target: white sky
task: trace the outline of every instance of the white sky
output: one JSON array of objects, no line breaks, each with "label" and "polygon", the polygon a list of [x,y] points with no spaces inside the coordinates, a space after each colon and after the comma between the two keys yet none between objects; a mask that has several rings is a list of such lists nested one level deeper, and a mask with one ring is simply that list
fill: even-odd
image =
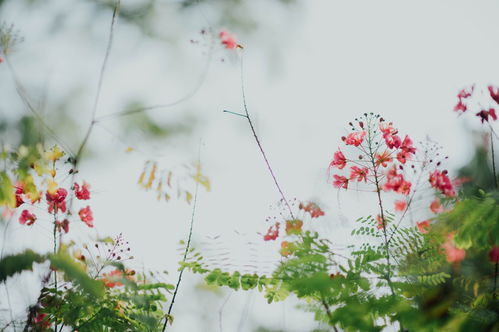
[{"label": "white sky", "polygon": [[[458,90],[472,83],[498,84],[499,34],[499,1],[346,1],[305,1],[293,11],[268,11],[266,1],[257,1],[249,7],[262,24],[254,35],[237,34],[239,42],[244,45],[245,85],[249,107],[265,149],[287,196],[301,200],[317,200],[326,210],[326,217],[315,222],[333,242],[344,244],[354,220],[362,214],[372,213],[374,203],[366,196],[342,194],[338,200],[337,191],[326,183],[326,168],[344,133],[348,122],[364,112],[376,112],[396,124],[400,130],[418,140],[428,135],[443,146],[450,159],[447,168],[454,170],[470,158],[471,138],[464,129],[465,122],[479,119],[459,118],[452,111]],[[186,112],[200,119],[193,136],[148,146],[135,146],[153,156],[165,168],[197,160],[198,141],[202,139],[201,158],[204,170],[212,182],[213,192],[199,194],[194,238],[197,243],[209,236],[222,234],[227,250],[241,256],[246,249],[240,243],[248,239],[258,240],[257,232],[264,232],[270,205],[275,205],[279,197],[244,119],[222,113],[223,109],[241,112],[241,105],[238,60],[220,50],[216,54],[204,85],[193,98],[178,107],[152,113],[156,118],[180,116]],[[143,191],[135,184],[146,157],[140,153],[124,154],[126,146],[97,128],[91,143],[103,154],[82,165],[81,176],[92,184],[96,231],[102,236],[122,232],[131,244],[139,266],[170,271],[172,283],[176,278],[177,244],[187,233],[190,210],[183,202],[157,203],[154,194]],[[158,45],[146,40],[129,27],[118,24],[103,93],[99,114],[116,112],[134,95],[152,104],[174,100],[195,86],[204,65],[203,49],[188,42],[204,26],[197,11],[186,20],[177,17],[163,24],[170,35],[180,35],[181,57],[171,53],[167,45]],[[50,38],[39,28],[45,26],[44,17],[34,17],[13,5],[0,15],[0,19],[14,21],[26,38],[14,63],[28,87],[36,87],[49,77],[50,94],[57,98],[84,81],[85,94],[77,99],[74,110],[85,128],[105,44],[108,21],[102,20],[93,32],[95,38],[83,37],[78,29],[86,17],[77,10],[71,15],[69,36]],[[258,293],[232,295],[224,311],[224,331],[234,331],[240,323],[244,332],[256,324],[293,331],[311,329],[313,317],[307,313],[296,314],[292,303],[266,306]],[[218,315],[212,308],[221,306],[226,297],[192,291],[193,277],[188,277],[175,308],[176,319],[171,331],[195,331],[218,330]],[[27,230],[16,224],[6,245],[11,250],[36,243],[43,247],[37,229]],[[5,68],[0,68],[0,97],[15,105]],[[261,259],[277,257],[272,251],[263,251]],[[205,5],[204,14],[210,19],[210,7]],[[247,235],[234,236],[234,230]],[[4,114],[11,112],[0,105]],[[62,2],[52,1],[54,8]]]}]

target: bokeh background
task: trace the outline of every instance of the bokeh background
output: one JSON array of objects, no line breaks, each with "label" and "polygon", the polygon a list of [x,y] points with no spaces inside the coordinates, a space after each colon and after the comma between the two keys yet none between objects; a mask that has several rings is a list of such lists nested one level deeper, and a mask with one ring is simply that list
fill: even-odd
[{"label": "bokeh background", "polygon": [[[171,170],[180,180],[187,178],[192,165],[199,159],[211,183],[211,191],[199,190],[194,229],[194,245],[215,259],[230,257],[226,269],[243,269],[250,261],[256,272],[263,273],[279,261],[276,244],[263,242],[261,235],[270,225],[265,219],[280,215],[279,197],[245,119],[222,111],[242,112],[241,85],[241,58],[248,106],[268,157],[287,196],[292,200],[317,202],[327,213],[313,225],[341,249],[350,243],[349,235],[355,219],[374,210],[376,204],[365,194],[338,192],[328,181],[327,166],[347,128],[347,123],[364,112],[379,113],[417,141],[429,139],[441,145],[448,159],[446,166],[452,174],[471,160],[475,146],[481,143],[478,119],[459,117],[453,111],[458,90],[471,84],[498,84],[499,58],[499,2],[490,0],[415,1],[257,0],[123,0],[97,111],[98,120],[81,163],[79,178],[91,183],[95,226],[91,231],[83,225],[74,225],[72,239],[81,242],[121,233],[129,241],[135,259],[129,263],[137,269],[169,271],[166,279],[174,284],[181,255],[179,241],[187,236],[192,207],[183,197],[157,201],[154,191],[146,191],[136,183],[147,161],[157,162],[160,169]],[[90,123],[99,74],[107,43],[114,2],[101,0],[0,0],[0,23],[11,24],[23,40],[9,57],[12,68],[0,63],[0,143],[14,146],[22,140],[44,135],[16,90],[15,79],[57,136],[45,136],[48,145],[56,143],[75,151]],[[304,331],[319,328],[311,315],[297,309],[293,300],[270,305],[256,292],[243,292],[206,288],[198,276],[186,275],[173,313],[176,321],[169,331]],[[5,254],[29,247],[49,251],[51,237],[48,223],[37,222],[32,228],[2,223],[2,245]],[[35,301],[41,273],[23,274],[11,282],[17,287],[11,295],[16,315],[23,316],[25,308]],[[216,37],[222,29],[234,33],[244,50],[226,50]],[[175,104],[127,116],[119,114],[142,106]],[[8,313],[5,301],[0,301],[0,316]],[[184,180],[181,185],[193,192],[193,183]]]}]

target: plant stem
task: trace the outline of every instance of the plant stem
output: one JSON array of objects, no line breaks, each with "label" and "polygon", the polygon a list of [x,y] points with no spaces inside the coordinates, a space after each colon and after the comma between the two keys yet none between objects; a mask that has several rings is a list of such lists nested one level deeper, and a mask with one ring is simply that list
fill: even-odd
[{"label": "plant stem", "polygon": [[[197,200],[199,186],[199,182],[197,180],[195,190],[193,205],[189,230],[188,238],[187,242],[182,261],[182,263],[186,263],[187,257],[190,247],[193,231],[194,218],[195,216]],[[179,288],[185,268],[182,264],[177,282],[175,288],[174,292],[165,320],[162,331],[165,332],[173,307]]]},{"label": "plant stem", "polygon": [[286,206],[292,219],[295,219],[291,207],[282,190],[272,168],[260,141],[259,137],[256,133],[252,120],[249,113],[246,101],[244,83],[243,57],[241,56],[240,66],[241,87],[242,97],[245,114],[254,137],[257,144],[273,180],[275,185],[281,196],[281,198]]},{"label": "plant stem", "polygon": [[497,286],[498,272],[498,268],[499,262],[496,262],[495,265],[494,283],[493,292],[493,298],[496,299],[497,297]]},{"label": "plant stem", "polygon": [[78,149],[74,158],[74,166],[76,170],[80,158],[86,144],[90,136],[96,122],[95,119],[100,98],[102,87],[104,75],[107,66],[109,55],[111,50],[114,34],[114,29],[118,14],[121,0],[117,0],[114,9],[110,29],[109,37],[106,50],[100,72],[99,77],[96,94],[93,105],[92,112],[91,122],[87,130],[83,140]]},{"label": "plant stem", "polygon": [[495,156],[494,149],[493,134],[491,130],[490,138],[491,150],[492,168],[493,175],[494,179],[494,185],[495,189],[498,189],[497,175],[496,173]]}]

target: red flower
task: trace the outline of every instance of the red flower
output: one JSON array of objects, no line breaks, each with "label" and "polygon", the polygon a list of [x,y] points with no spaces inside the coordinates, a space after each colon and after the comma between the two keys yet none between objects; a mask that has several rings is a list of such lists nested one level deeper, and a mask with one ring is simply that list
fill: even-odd
[{"label": "red flower", "polygon": [[23,225],[25,224],[28,226],[33,225],[37,218],[35,214],[30,213],[27,209],[23,210],[19,218],[19,223]]},{"label": "red flower", "polygon": [[464,259],[465,255],[465,250],[455,247],[453,239],[454,235],[454,234],[450,233],[447,237],[448,238],[446,242],[442,245],[443,250],[444,249],[447,261],[451,263],[458,262]]},{"label": "red flower", "polygon": [[238,47],[240,47],[239,46],[236,41],[234,36],[231,34],[225,31],[221,31],[219,34],[220,40],[221,38],[221,43],[228,49],[234,49]]},{"label": "red flower", "polygon": [[383,136],[388,135],[394,135],[398,133],[398,130],[393,127],[393,123],[391,122],[387,123],[383,121],[382,120],[379,124],[379,128],[380,130],[383,134]]},{"label": "red flower", "polygon": [[386,150],[382,153],[378,153],[375,155],[376,159],[376,164],[377,166],[382,165],[383,167],[387,167],[389,162],[390,162],[393,160],[390,155],[390,152]]},{"label": "red flower", "polygon": [[343,169],[346,165],[347,160],[346,159],[343,153],[339,150],[338,151],[334,153],[333,161],[331,161],[330,166],[331,167],[336,167],[339,169]]},{"label": "red flower", "polygon": [[386,225],[386,219],[384,223],[382,216],[378,214],[376,217],[376,221],[378,222],[377,229],[378,227],[378,230],[384,229]]},{"label": "red flower", "polygon": [[398,174],[395,165],[387,173],[387,181],[382,188],[386,191],[391,190],[400,194],[409,195],[412,186],[411,182],[405,180],[404,176],[402,174]]},{"label": "red flower", "polygon": [[279,225],[281,225],[277,222],[274,226],[269,227],[269,228],[267,232],[263,237],[264,241],[276,240],[279,235]]},{"label": "red flower", "polygon": [[399,136],[396,135],[386,134],[382,136],[385,140],[386,145],[391,149],[396,148],[396,149],[399,148],[402,142]]},{"label": "red flower", "polygon": [[67,211],[66,210],[66,204],[65,199],[67,195],[67,191],[63,188],[59,188],[54,194],[52,194],[48,192],[46,194],[46,198],[48,205],[48,212],[52,214],[55,208],[56,213],[59,209],[63,212]]},{"label": "red flower", "polygon": [[445,171],[440,172],[439,170],[435,170],[434,172],[430,174],[429,181],[431,186],[436,189],[440,190],[444,195],[449,197],[453,197],[456,195],[454,189],[454,188],[450,180],[447,175],[447,171],[443,170]]},{"label": "red flower", "polygon": [[482,110],[475,115],[479,117],[480,117],[482,123],[490,121],[489,120],[489,116],[495,121],[497,120],[497,116],[494,108],[490,108],[488,111],[484,110]]},{"label": "red flower", "polygon": [[459,111],[463,112],[467,111],[467,106],[464,102],[463,104],[463,99],[467,99],[467,98],[471,97],[472,94],[474,90],[474,86],[471,86],[470,90],[468,91],[465,89],[463,89],[459,92],[457,96],[458,98],[458,104],[454,107],[454,111],[460,112]]},{"label": "red flower", "polygon": [[489,252],[489,260],[494,263],[498,263],[499,261],[499,247],[498,245],[494,245]]},{"label": "red flower", "polygon": [[90,199],[90,193],[88,189],[89,187],[88,183],[84,182],[82,186],[81,187],[76,183],[74,183],[75,196],[80,200],[86,200]]},{"label": "red flower", "polygon": [[16,188],[15,192],[16,202],[16,208],[23,204],[24,202],[22,195],[24,192],[23,184],[20,182],[18,182],[15,187]]},{"label": "red flower", "polygon": [[312,219],[313,218],[317,218],[326,214],[322,211],[318,205],[312,202],[311,202],[306,205],[306,206],[302,203],[299,204],[299,209],[303,209],[306,212],[310,213]]},{"label": "red flower", "polygon": [[360,182],[363,180],[364,182],[368,182],[367,181],[368,168],[364,167],[365,168],[360,168],[356,166],[352,166],[351,169],[350,180],[353,180],[357,179],[359,183]]},{"label": "red flower", "polygon": [[347,189],[348,187],[348,181],[349,181],[346,177],[337,175],[333,175],[334,179],[333,184],[334,187],[338,188],[342,188]]},{"label": "red flower", "polygon": [[61,232],[61,228],[66,233],[70,232],[69,231],[69,221],[68,219],[64,219],[61,223],[61,221],[56,221],[56,225],[59,232]]},{"label": "red flower", "polygon": [[440,203],[440,199],[438,198],[434,199],[430,205],[430,208],[433,213],[437,214],[443,212],[444,210],[441,205]]},{"label": "red flower", "polygon": [[474,90],[474,86],[475,85],[471,86],[471,90],[469,91],[466,90],[466,88],[464,88],[457,94],[458,99],[464,99],[469,98],[472,94]]},{"label": "red flower", "polygon": [[465,104],[460,100],[459,100],[458,104],[455,105],[454,110],[454,111],[458,112],[460,111],[464,113],[466,110],[467,112],[467,105]]},{"label": "red flower", "polygon": [[49,321],[45,319],[48,315],[49,314],[42,313],[38,313],[36,317],[35,315],[34,321],[38,328],[42,328],[45,329],[50,328],[51,325]]},{"label": "red flower", "polygon": [[93,215],[91,210],[89,206],[86,207],[81,209],[80,208],[79,215],[80,219],[87,224],[88,227],[92,228],[93,226]]},{"label": "red flower", "polygon": [[495,87],[491,86],[488,86],[488,89],[491,97],[495,102],[499,104],[499,89]]},{"label": "red flower", "polygon": [[429,231],[431,226],[430,224],[430,220],[424,220],[426,221],[418,222],[416,224],[417,227],[419,232],[423,234],[427,234]]},{"label": "red flower", "polygon": [[398,200],[396,201],[395,202],[395,211],[399,211],[401,212],[405,210],[407,206],[407,202],[404,200]]},{"label": "red flower", "polygon": [[348,145],[353,145],[357,147],[358,146],[362,143],[366,134],[365,130],[360,132],[356,132],[348,134],[346,138],[344,138],[345,144]]},{"label": "red flower", "polygon": [[413,143],[412,138],[411,140],[407,134],[401,144],[400,149],[407,153],[409,153],[413,154],[416,152],[416,148],[413,145]]}]

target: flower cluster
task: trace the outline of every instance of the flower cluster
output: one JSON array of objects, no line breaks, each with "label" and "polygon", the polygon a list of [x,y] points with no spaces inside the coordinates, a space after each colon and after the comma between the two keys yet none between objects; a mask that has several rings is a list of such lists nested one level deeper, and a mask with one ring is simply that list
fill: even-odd
[{"label": "flower cluster", "polygon": [[[329,172],[336,169],[344,173],[332,174],[332,186],[341,189],[350,189],[354,182],[358,188],[360,185],[368,187],[367,191],[393,193],[400,196],[394,202],[394,210],[401,213],[408,209],[417,188],[424,184],[421,180],[428,179],[426,186],[435,188],[446,197],[456,197],[454,186],[445,170],[439,170],[441,162],[434,159],[433,150],[423,147],[417,149],[412,139],[407,135],[401,135],[392,122],[386,121],[378,115],[365,113],[361,118],[349,123],[352,132],[340,138],[346,146],[340,148],[333,154],[333,158],[329,165]],[[439,201],[433,201],[430,207],[431,211],[435,213],[443,212]],[[428,230],[429,222],[424,224],[423,232]],[[381,220],[379,229],[383,229],[385,221]],[[347,150],[353,151],[349,157]]]},{"label": "flower cluster", "polygon": [[[295,218],[287,219],[285,221],[285,233],[287,236],[301,234],[304,223],[303,221],[306,217],[308,215],[310,219],[318,218],[325,215],[325,213],[316,203],[312,202],[308,202],[306,203],[300,202],[298,206],[299,215]],[[275,221],[274,224],[269,227],[267,231],[263,236],[264,241],[271,241],[275,240],[279,237],[280,231],[280,227],[281,223],[279,221]]]},{"label": "flower cluster", "polygon": [[[24,182],[18,181],[14,187],[15,205],[16,208],[22,208],[18,221],[21,225],[31,226],[36,222],[37,216],[26,206],[34,206],[45,203],[46,207],[46,211],[54,217],[54,226],[57,231],[68,233],[70,221],[67,217],[71,214],[68,210],[68,202],[69,200],[68,189],[60,186],[56,181],[57,171],[56,162],[65,154],[56,146],[42,154],[44,158],[52,166],[39,174],[48,174],[48,178],[41,178],[41,183],[46,185],[45,190],[39,192],[31,175],[26,178]],[[90,199],[89,184],[84,181],[82,185],[75,183],[73,184],[74,196],[79,200],[86,200]],[[89,227],[93,227],[93,216],[89,205],[80,209],[78,213],[81,220]]]},{"label": "flower cluster", "polygon": [[[483,89],[477,89],[474,85],[469,88],[464,88],[457,94],[458,101],[453,110],[462,114],[472,109],[476,116],[479,117],[482,123],[487,122],[491,120],[496,121],[497,117],[496,111],[499,106],[499,88],[491,85],[487,86],[487,90]],[[485,95],[488,96],[487,101],[479,101],[479,95],[481,96]]]}]

